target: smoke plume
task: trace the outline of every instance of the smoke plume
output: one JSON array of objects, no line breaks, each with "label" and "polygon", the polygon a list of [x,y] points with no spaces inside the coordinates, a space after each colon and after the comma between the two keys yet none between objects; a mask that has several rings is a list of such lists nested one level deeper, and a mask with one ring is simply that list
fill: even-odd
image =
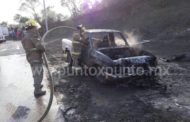
[{"label": "smoke plume", "polygon": [[127,37],[127,41],[130,47],[138,48],[142,48],[142,44],[140,42],[140,36],[139,36],[133,32],[128,32],[126,31],[124,32]]}]

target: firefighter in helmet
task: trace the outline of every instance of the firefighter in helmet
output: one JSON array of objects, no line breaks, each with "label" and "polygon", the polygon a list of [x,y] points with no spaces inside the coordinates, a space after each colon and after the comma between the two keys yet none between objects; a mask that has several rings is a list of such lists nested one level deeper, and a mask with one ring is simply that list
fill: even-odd
[{"label": "firefighter in helmet", "polygon": [[85,28],[83,25],[78,25],[80,26],[77,26],[78,31],[79,29],[79,34],[75,34],[73,35],[72,48],[73,46],[72,50],[72,54],[71,52],[73,61],[74,64],[72,65],[78,66],[76,65],[81,65],[81,62],[83,57],[82,53],[84,49],[85,50],[87,45],[87,41],[86,40],[88,39],[86,39],[84,34],[86,29]]},{"label": "firefighter in helmet", "polygon": [[26,53],[26,57],[31,67],[33,75],[34,83],[34,95],[35,97],[39,97],[45,95],[46,93],[47,92],[42,90],[43,85],[41,84],[43,79],[43,63],[42,54],[44,53],[45,49],[41,42],[41,38],[39,33],[38,31],[41,27],[39,23],[36,21],[32,19],[29,19],[25,24],[25,30],[22,41],[22,44]]}]

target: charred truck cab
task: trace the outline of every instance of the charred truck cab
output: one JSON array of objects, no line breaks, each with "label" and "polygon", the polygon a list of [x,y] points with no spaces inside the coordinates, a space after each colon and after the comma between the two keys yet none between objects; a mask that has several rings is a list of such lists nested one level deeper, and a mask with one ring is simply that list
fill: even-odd
[{"label": "charred truck cab", "polygon": [[119,31],[118,30],[96,29],[88,29],[90,30],[85,30],[83,34],[83,39],[85,39],[86,43],[85,48],[82,48],[81,53],[79,57],[80,63],[80,67],[84,67],[88,69],[92,68],[97,70],[96,71],[96,77],[100,82],[105,83],[112,81],[127,80],[125,79],[135,78],[154,77],[155,75],[155,70],[157,65],[157,61],[156,57],[152,54],[148,52],[138,48],[130,47],[127,42],[127,40],[123,34]]}]

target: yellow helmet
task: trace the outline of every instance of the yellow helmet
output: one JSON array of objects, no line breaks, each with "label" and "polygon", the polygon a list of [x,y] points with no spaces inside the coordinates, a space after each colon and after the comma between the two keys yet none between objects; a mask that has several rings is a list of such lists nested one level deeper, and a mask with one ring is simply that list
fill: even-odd
[{"label": "yellow helmet", "polygon": [[37,29],[41,28],[40,24],[35,20],[33,19],[29,19],[29,20],[25,22],[26,28],[35,27],[37,27]]}]

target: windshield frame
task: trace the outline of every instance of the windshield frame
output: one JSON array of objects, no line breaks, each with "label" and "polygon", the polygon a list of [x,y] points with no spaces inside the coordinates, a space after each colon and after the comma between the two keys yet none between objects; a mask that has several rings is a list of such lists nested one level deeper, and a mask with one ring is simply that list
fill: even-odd
[{"label": "windshield frame", "polygon": [[[115,46],[118,47],[122,47],[127,46],[125,47],[129,46],[127,40],[124,35],[120,32],[96,32],[88,33],[89,32],[85,33],[89,38],[88,40],[90,45],[90,48],[95,48],[94,46],[93,45],[93,40],[92,39],[94,34],[99,34],[103,33],[108,35],[109,33],[118,34],[119,34],[125,43],[125,45],[121,46]],[[111,46],[107,47],[103,47],[106,48],[111,48]],[[102,49],[100,48],[96,48],[97,49]]]}]

